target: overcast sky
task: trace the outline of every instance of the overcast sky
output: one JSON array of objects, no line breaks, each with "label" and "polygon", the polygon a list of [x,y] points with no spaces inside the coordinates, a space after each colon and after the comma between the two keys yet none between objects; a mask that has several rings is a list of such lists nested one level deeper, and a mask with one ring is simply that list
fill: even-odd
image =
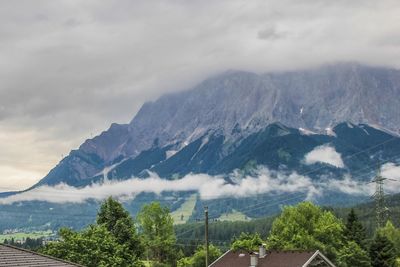
[{"label": "overcast sky", "polygon": [[358,61],[364,63],[400,67],[400,2],[396,0],[371,1],[367,0],[307,0],[197,1],[67,0],[34,1],[30,0],[1,0],[0,5],[0,191],[25,188],[41,178],[65,155],[72,149],[76,148],[86,139],[108,128],[112,122],[125,123],[131,120],[143,102],[155,99],[164,93],[189,88],[208,76],[230,69],[240,69],[260,72],[300,68],[338,61]]}]

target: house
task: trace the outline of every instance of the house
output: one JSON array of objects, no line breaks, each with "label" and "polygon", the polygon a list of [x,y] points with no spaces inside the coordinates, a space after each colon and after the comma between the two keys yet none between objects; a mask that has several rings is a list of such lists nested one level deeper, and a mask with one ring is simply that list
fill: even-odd
[{"label": "house", "polygon": [[82,266],[77,264],[76,264],[44,255],[38,253],[23,249],[7,245],[0,244],[0,267],[10,267],[14,266],[27,267],[34,267],[32,266],[40,267],[71,267]]},{"label": "house", "polygon": [[266,251],[264,247],[260,247],[259,252],[245,253],[239,251],[235,252],[231,250],[228,251],[210,265],[210,267],[318,267],[336,267],[331,261],[318,250],[314,251]]}]

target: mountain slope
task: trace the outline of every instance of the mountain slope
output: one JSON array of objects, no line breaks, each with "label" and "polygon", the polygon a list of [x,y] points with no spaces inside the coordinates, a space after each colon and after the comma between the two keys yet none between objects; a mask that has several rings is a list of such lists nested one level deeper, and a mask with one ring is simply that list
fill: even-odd
[{"label": "mountain slope", "polygon": [[[129,124],[122,125],[114,124],[109,129],[93,139],[88,140],[59,163],[39,184],[55,184],[62,182],[72,185],[85,184],[105,168],[124,160],[129,160],[155,147],[162,148],[169,147],[168,153],[189,149],[188,145],[206,136],[218,145],[202,147],[201,153],[208,153],[210,163],[221,153],[226,154],[227,150],[233,149],[230,144],[236,144],[254,134],[258,133],[274,122],[280,122],[288,127],[308,129],[323,134],[325,129],[346,121],[375,125],[398,133],[400,122],[400,97],[400,70],[370,67],[354,64],[337,64],[309,70],[261,74],[236,71],[231,71],[204,81],[192,89],[187,91],[166,95],[154,102],[146,103]],[[197,165],[192,165],[186,170],[205,171],[207,162],[198,162]],[[159,172],[169,174],[174,171],[165,163],[157,167]],[[215,150],[215,146],[222,146],[220,151]],[[220,170],[233,168],[224,166]]]},{"label": "mountain slope", "polygon": [[[135,157],[126,157],[114,164],[98,171],[95,175],[85,179],[73,181],[75,186],[82,186],[103,182],[105,178],[112,180],[124,180],[134,177],[147,177],[149,171],[154,172],[166,179],[177,179],[192,173],[198,173],[223,176],[228,184],[235,186],[246,176],[257,177],[260,164],[271,170],[272,180],[280,175],[287,177],[294,172],[309,177],[313,184],[326,183],[343,180],[346,175],[351,176],[353,180],[361,182],[357,186],[364,184],[374,176],[378,165],[389,162],[400,164],[400,137],[364,124],[356,125],[349,123],[340,123],[327,134],[313,134],[307,131],[287,127],[279,123],[273,123],[261,130],[234,142],[226,142],[226,137],[220,134],[208,133],[194,140],[178,151],[174,145],[161,146],[155,141],[151,148],[143,151]],[[12,227],[22,228],[31,227],[38,229],[57,229],[61,224],[79,228],[92,221],[99,202],[91,199],[83,203],[53,203],[44,201],[46,197],[54,198],[54,193],[46,189],[43,193],[43,201],[21,201],[0,205],[0,215],[7,219],[0,224],[0,230]],[[212,208],[212,216],[216,218],[233,211],[239,211],[249,218],[256,218],[277,213],[281,205],[295,204],[308,198],[304,188],[298,188],[293,191],[271,191],[267,193],[250,194],[239,198],[231,195],[222,195],[218,198],[209,200],[196,197],[195,206],[190,217],[184,220],[193,221],[202,216],[204,204]],[[187,199],[198,193],[194,191],[180,192],[167,191],[160,194],[145,192],[136,195],[134,199],[126,199],[124,204],[134,216],[143,204],[152,201],[159,201],[174,211],[179,209]],[[320,195],[316,195],[314,201],[322,205],[346,206],[365,201],[370,199],[368,192],[355,194],[343,188],[325,186]],[[328,147],[339,154],[344,166],[336,166],[322,158],[314,162],[306,162],[306,156],[322,147]],[[80,158],[86,162],[94,161],[98,158],[89,158],[74,151],[74,158]],[[263,186],[260,182],[252,185],[256,193],[258,186]],[[71,164],[68,157],[62,164]],[[239,175],[232,177],[231,173],[236,171]],[[82,191],[73,193],[80,195],[86,192]],[[57,194],[70,194],[61,191]]]},{"label": "mountain slope", "polygon": [[[114,180],[123,180],[135,177],[147,177],[149,172],[153,172],[166,179],[177,179],[191,173],[205,173],[211,175],[227,175],[237,170],[250,174],[261,165],[273,170],[287,173],[296,172],[301,174],[305,173],[317,181],[321,175],[336,178],[348,174],[365,181],[371,179],[380,165],[389,162],[400,163],[400,137],[364,124],[356,125],[349,123],[341,123],[332,129],[329,134],[310,134],[298,129],[287,127],[279,123],[274,123],[250,135],[229,143],[224,141],[230,137],[212,133],[206,134],[186,144],[183,148],[176,150],[174,145],[168,145],[162,148],[156,141],[150,149],[142,151],[138,156],[125,158],[117,163],[98,171],[96,175],[78,181],[72,180],[75,186],[83,186],[97,182],[101,182],[105,179]],[[319,148],[330,148],[339,155],[340,159],[343,163],[343,167],[336,166],[322,160],[312,163],[305,161],[306,155]],[[81,155],[73,155],[79,157],[86,159]],[[56,167],[57,171],[64,170]]]}]

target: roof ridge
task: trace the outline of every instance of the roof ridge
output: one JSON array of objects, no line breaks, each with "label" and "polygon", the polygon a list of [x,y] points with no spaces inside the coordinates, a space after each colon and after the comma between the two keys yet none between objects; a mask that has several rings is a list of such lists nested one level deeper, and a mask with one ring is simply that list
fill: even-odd
[{"label": "roof ridge", "polygon": [[47,255],[34,251],[18,247],[7,244],[0,244],[0,246],[6,247],[32,254],[48,258],[54,260],[62,262],[73,265],[81,267],[85,267],[85,266],[75,263],[62,259],[57,258],[52,256]]},{"label": "roof ridge", "polygon": [[267,250],[267,252],[271,252],[284,253],[314,253],[318,250],[304,250],[298,249],[300,250],[295,249],[285,250],[276,250],[272,249],[274,250]]}]

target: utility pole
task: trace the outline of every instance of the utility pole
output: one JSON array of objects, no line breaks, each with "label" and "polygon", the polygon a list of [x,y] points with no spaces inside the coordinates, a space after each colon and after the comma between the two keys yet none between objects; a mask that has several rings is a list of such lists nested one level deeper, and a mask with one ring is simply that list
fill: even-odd
[{"label": "utility pole", "polygon": [[208,206],[204,207],[205,217],[205,251],[206,249],[205,258],[205,263],[206,267],[208,267],[209,253],[209,247],[208,230]]}]

